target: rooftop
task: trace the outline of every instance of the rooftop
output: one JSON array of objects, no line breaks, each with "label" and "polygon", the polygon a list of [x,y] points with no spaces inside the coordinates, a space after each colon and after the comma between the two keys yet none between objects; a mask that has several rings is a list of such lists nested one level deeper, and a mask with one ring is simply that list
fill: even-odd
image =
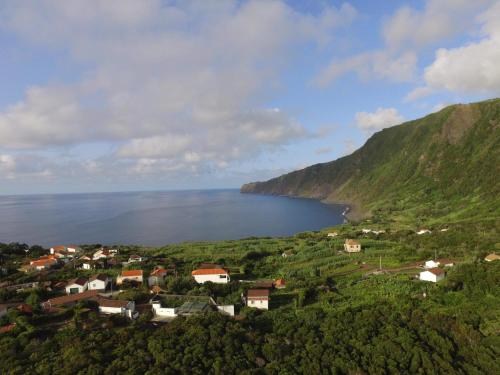
[{"label": "rooftop", "polygon": [[209,310],[210,308],[209,304],[205,302],[195,301],[189,301],[191,302],[186,302],[177,309],[177,314],[182,315],[188,315],[196,313],[201,313]]},{"label": "rooftop", "polygon": [[440,268],[431,268],[433,269],[429,269],[428,272],[430,272],[437,276],[439,276],[445,274],[445,271]]},{"label": "rooftop", "polygon": [[45,302],[46,303],[50,305],[62,305],[70,303],[73,303],[82,300],[89,299],[97,297],[97,296],[99,292],[96,290],[90,290],[82,293],[72,294],[65,296],[58,297],[50,299]]},{"label": "rooftop", "polygon": [[100,297],[97,301],[99,305],[99,306],[103,307],[120,308],[125,308],[130,302],[131,301],[123,300],[116,300],[101,298]]},{"label": "rooftop", "polygon": [[123,270],[121,276],[124,277],[132,277],[143,276],[143,270]]},{"label": "rooftop", "polygon": [[213,268],[211,269],[197,269],[192,271],[192,275],[194,276],[199,275],[209,275],[224,274],[228,275],[228,271],[224,269],[220,268]]},{"label": "rooftop", "polygon": [[270,294],[268,289],[249,289],[247,292],[247,298],[254,299],[269,299],[269,294]]}]

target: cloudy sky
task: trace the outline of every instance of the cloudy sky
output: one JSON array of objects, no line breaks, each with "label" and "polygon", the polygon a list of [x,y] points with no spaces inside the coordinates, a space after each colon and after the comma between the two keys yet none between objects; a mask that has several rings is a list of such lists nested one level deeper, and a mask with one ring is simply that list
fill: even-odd
[{"label": "cloudy sky", "polygon": [[482,0],[371,1],[299,0],[0,0],[0,194],[237,187],[244,182],[266,179],[314,163],[333,160],[360,147],[373,132],[437,110],[450,103],[475,101],[500,96],[500,1]]}]

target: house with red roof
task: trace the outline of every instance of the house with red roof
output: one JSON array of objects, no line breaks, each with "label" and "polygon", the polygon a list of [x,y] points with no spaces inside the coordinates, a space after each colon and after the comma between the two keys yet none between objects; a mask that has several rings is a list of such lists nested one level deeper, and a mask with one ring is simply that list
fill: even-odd
[{"label": "house with red roof", "polygon": [[192,271],[192,275],[195,280],[198,284],[202,284],[209,281],[215,283],[225,284],[230,281],[230,277],[229,273],[226,269],[220,268],[200,268]]},{"label": "house with red roof", "polygon": [[117,285],[121,285],[124,281],[131,281],[139,283],[143,283],[143,271],[141,270],[123,270],[120,276],[117,277]]},{"label": "house with red roof", "polygon": [[270,293],[269,289],[249,289],[247,292],[245,302],[246,302],[246,306],[254,308],[269,310]]},{"label": "house with red roof", "polygon": [[82,250],[79,246],[75,245],[59,245],[50,248],[50,254],[54,255],[59,258],[63,259],[64,258],[72,258],[77,254],[81,252]]},{"label": "house with red roof", "polygon": [[81,293],[87,290],[88,288],[88,280],[84,278],[74,278],[76,279],[69,280],[65,288],[67,294],[74,294]]},{"label": "house with red roof", "polygon": [[170,271],[161,267],[158,267],[153,270],[148,278],[148,285],[151,287],[165,284],[165,279],[169,272]]},{"label": "house with red roof", "polygon": [[421,272],[420,273],[419,279],[423,281],[428,281],[436,283],[441,280],[445,278],[445,272],[443,269],[439,268],[434,268]]},{"label": "house with red roof", "polygon": [[53,267],[58,264],[58,261],[55,256],[51,255],[48,256],[42,257],[39,258],[39,259],[31,261],[29,267],[27,267],[27,270],[35,270],[40,271],[49,269]]},{"label": "house with red roof", "polygon": [[135,302],[126,300],[116,300],[104,298],[98,298],[97,301],[99,308],[99,312],[103,314],[112,314],[121,315],[131,319],[137,318],[138,314],[135,310]]}]

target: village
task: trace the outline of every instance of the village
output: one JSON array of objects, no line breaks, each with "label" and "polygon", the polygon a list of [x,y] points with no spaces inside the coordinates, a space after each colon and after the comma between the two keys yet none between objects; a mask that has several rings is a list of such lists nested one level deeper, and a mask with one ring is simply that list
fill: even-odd
[{"label": "village", "polygon": [[[104,317],[117,317],[125,320],[146,319],[153,324],[167,323],[179,317],[215,312],[236,319],[243,319],[247,311],[254,310],[262,311],[285,308],[292,302],[296,307],[302,306],[308,294],[300,291],[293,272],[286,277],[259,277],[259,272],[244,270],[232,261],[229,265],[207,259],[189,264],[170,258],[162,257],[150,251],[132,252],[127,248],[101,246],[93,249],[83,245],[59,245],[50,248],[45,255],[30,259],[27,253],[17,271],[22,284],[2,279],[1,290],[10,297],[0,305],[1,333],[7,333],[16,328],[15,316],[36,314],[45,318],[38,321],[62,324],[77,310],[86,314],[93,312]],[[438,257],[436,252],[432,258],[393,267],[383,266],[382,255],[373,254],[368,263],[359,258],[365,252],[370,253],[372,244],[386,234],[385,230],[361,228],[356,238],[346,238],[347,233],[325,232],[314,235],[322,242],[330,247],[331,256],[346,259],[344,268],[340,267],[337,276],[360,275],[360,280],[381,275],[405,274],[411,282],[438,283],[445,279],[448,271],[462,260]],[[272,258],[274,262],[293,265],[298,259],[297,249],[284,249],[272,257],[269,253],[249,252],[243,258],[258,261],[262,258]],[[500,255],[492,253],[483,258],[484,263],[500,260]],[[326,283],[315,286],[319,290],[334,291],[335,287]],[[431,230],[424,229],[415,231],[414,236],[431,235]],[[33,291],[42,291],[29,301]],[[16,295],[28,296],[26,300],[18,299]],[[312,274],[320,276],[321,270],[315,270]],[[446,228],[436,231],[440,233],[448,232]],[[64,275],[75,276],[66,279]]]}]

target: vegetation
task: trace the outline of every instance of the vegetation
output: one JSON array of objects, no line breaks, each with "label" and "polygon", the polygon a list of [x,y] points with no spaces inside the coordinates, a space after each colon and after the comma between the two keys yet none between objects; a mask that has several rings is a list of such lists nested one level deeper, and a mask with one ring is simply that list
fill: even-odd
[{"label": "vegetation", "polygon": [[[0,372],[8,374],[34,373],[39,374],[112,374],[120,372],[131,374],[292,374],[297,373],[340,374],[423,373],[494,374],[499,366],[500,338],[500,262],[483,263],[484,255],[499,248],[497,221],[485,221],[475,226],[456,224],[443,233],[436,228],[432,234],[420,236],[379,220],[377,224],[364,222],[336,227],[339,238],[327,238],[327,231],[302,233],[288,238],[257,238],[209,243],[186,243],[151,249],[120,246],[120,256],[123,261],[132,253],[146,254],[149,258],[140,267],[149,271],[157,264],[176,266],[177,276],[171,276],[164,287],[167,293],[191,296],[211,296],[220,303],[240,304],[239,297],[250,284],[239,280],[286,278],[288,288],[272,292],[271,310],[263,312],[240,306],[238,320],[215,313],[176,319],[165,325],[155,325],[149,321],[150,315],[144,314],[133,323],[121,319],[101,317],[92,312],[91,304],[82,304],[50,316],[36,309],[30,317],[13,310],[0,321],[0,325],[16,322],[16,329],[0,336]],[[449,270],[446,280],[436,285],[420,282],[413,277],[419,270],[415,263],[433,256],[435,252],[458,261],[459,265]],[[227,285],[197,285],[188,274],[199,262],[217,262],[231,269],[233,281]],[[1,280],[13,282],[36,278],[39,274],[21,274],[12,267],[27,255],[16,250],[24,244],[0,245],[7,274]],[[36,290],[19,293],[1,291],[0,302],[24,301],[34,306],[57,292]],[[131,285],[119,298],[144,303],[149,297],[145,287]],[[359,238],[363,246],[363,253],[347,255],[339,252],[345,237]],[[68,267],[50,272],[46,277],[54,280],[90,274],[86,271]],[[387,229],[384,235],[363,234],[361,228],[368,226]],[[183,298],[166,297],[164,301],[173,307],[181,305]],[[283,259],[280,253],[292,249],[293,255]],[[117,274],[120,269],[106,269],[108,274]],[[384,272],[376,274],[381,259]]]},{"label": "vegetation", "polygon": [[456,222],[473,218],[477,220],[497,218],[500,207],[500,185],[498,181],[500,174],[500,98],[468,105],[454,105],[420,119],[383,130],[373,135],[362,148],[350,155],[328,163],[319,164],[263,182],[247,184],[242,187],[243,192],[300,196],[321,199],[332,202],[346,202],[353,206],[355,216],[364,216],[371,213],[381,217],[391,218],[399,223],[434,223],[438,221]]},{"label": "vegetation", "polygon": [[[0,321],[0,327],[15,328],[0,335],[0,374],[300,374],[497,374],[500,367],[500,261],[483,262],[485,255],[500,251],[499,129],[500,99],[467,106],[453,106],[423,119],[377,133],[358,152],[334,162],[315,166],[273,180],[244,187],[245,191],[299,195],[360,203],[371,211],[370,218],[317,232],[307,232],[284,238],[248,238],[243,240],[174,244],[157,248],[120,246],[114,266],[92,271],[79,269],[72,263],[50,271],[24,273],[17,270],[26,260],[48,253],[43,247],[20,244],[0,244],[0,302],[15,306],[24,302],[32,308],[32,313],[13,308]],[[212,298],[220,304],[235,304],[238,315],[233,318],[214,312],[176,319],[166,325],[152,322],[150,312],[143,312],[136,321],[98,316],[91,301],[47,313],[40,309],[40,302],[63,293],[57,286],[58,281],[102,272],[115,277],[131,254],[140,254],[148,258],[129,267],[143,269],[147,277],[157,264],[172,270],[163,286],[163,303],[173,308],[188,300]],[[286,279],[286,288],[272,291],[269,311],[260,311],[242,306],[241,297],[255,280]],[[195,284],[190,272],[202,262],[218,263],[230,270],[232,281],[225,285]],[[437,284],[422,282],[415,277],[421,270],[419,263],[435,257],[453,259],[457,265],[447,270],[447,277]],[[118,297],[144,304],[152,297],[146,285],[126,283]],[[5,287],[33,281],[51,282],[51,289],[13,290]],[[359,239],[362,253],[348,254],[342,251],[345,238]],[[91,254],[100,244],[82,246],[86,254]],[[415,234],[424,224],[433,233],[421,235]],[[363,233],[363,228],[383,230],[381,234]],[[332,229],[338,233],[337,237],[326,237]]]}]

